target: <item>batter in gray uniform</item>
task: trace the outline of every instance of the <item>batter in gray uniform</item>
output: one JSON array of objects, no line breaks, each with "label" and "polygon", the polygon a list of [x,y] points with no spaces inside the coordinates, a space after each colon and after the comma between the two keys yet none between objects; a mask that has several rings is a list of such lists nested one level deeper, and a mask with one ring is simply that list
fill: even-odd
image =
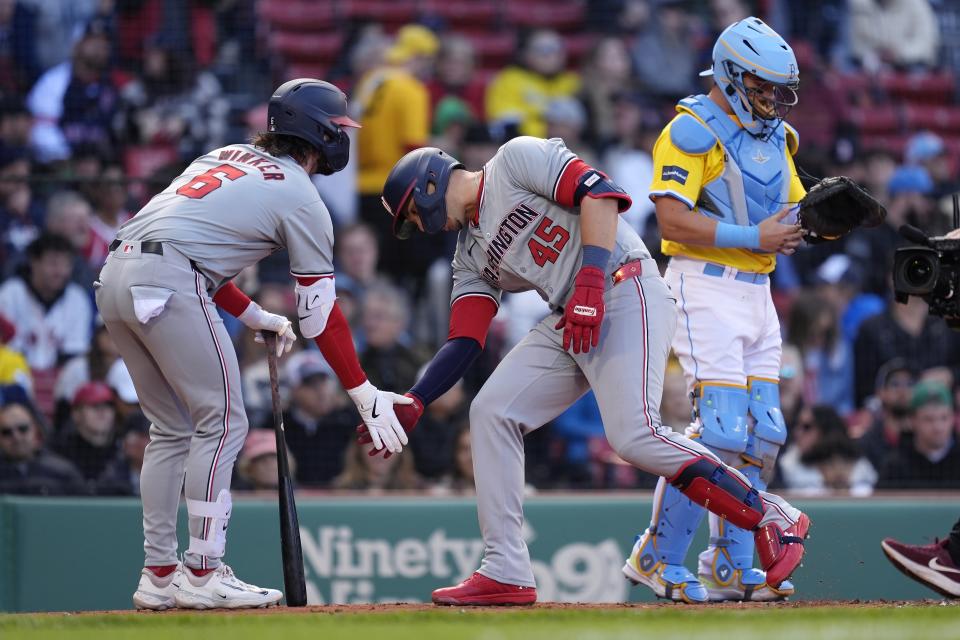
[{"label": "batter in gray uniform", "polygon": [[440,149],[426,148],[410,152],[395,165],[384,186],[383,201],[393,219],[394,234],[402,239],[417,230],[429,233],[460,230],[452,269],[454,278],[449,336],[418,383],[406,394],[415,403],[397,407],[397,415],[407,431],[413,428],[424,408],[457,381],[482,348],[502,292],[536,290],[554,310],[505,357],[471,404],[470,421],[479,518],[486,551],[479,571],[457,586],[435,590],[432,600],[439,605],[530,604],[537,599],[528,551],[521,535],[524,459],[523,436],[551,420],[591,388],[597,397],[608,440],[622,458],[639,468],[664,477],[689,497],[737,525],[756,532],[761,561],[774,580],[785,580],[802,559],[809,518],[780,498],[754,489],[749,481],[702,446],[660,424],[659,408],[665,364],[676,322],[675,300],[640,238],[618,215],[631,201],[607,176],[583,163],[558,139],[519,137],[505,144],[480,172],[470,172]]},{"label": "batter in gray uniform", "polygon": [[[231,508],[230,484],[233,465],[247,432],[236,353],[215,307],[220,306],[254,330],[278,333],[278,355],[289,350],[295,337],[289,319],[263,310],[230,281],[237,273],[279,248],[287,248],[296,285],[300,331],[306,337],[314,339],[354,400],[377,446],[397,453],[408,440],[393,411],[393,401],[407,403],[411,400],[375,389],[360,369],[347,323],[337,306],[333,276],[333,232],[330,216],[308,174],[338,172],[346,164],[350,145],[343,127],[359,126],[346,116],[346,96],[330,83],[304,79],[284,83],[270,99],[267,131],[250,144],[230,145],[200,157],[120,229],[97,285],[96,299],[102,317],[132,376],[144,413],[152,422],[141,478],[146,561],[134,599],[137,608],[164,609],[175,606],[202,609],[270,606],[280,601],[282,593],[243,583],[222,563]],[[191,542],[180,565],[177,555],[176,520],[181,489],[186,497]]]}]

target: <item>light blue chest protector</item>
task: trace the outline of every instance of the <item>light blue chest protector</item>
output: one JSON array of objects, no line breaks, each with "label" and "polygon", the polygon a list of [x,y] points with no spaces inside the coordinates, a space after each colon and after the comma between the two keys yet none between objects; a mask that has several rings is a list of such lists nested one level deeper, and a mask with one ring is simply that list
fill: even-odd
[{"label": "light blue chest protector", "polygon": [[756,225],[788,204],[791,177],[786,157],[788,135],[794,138],[789,143],[796,144],[796,132],[783,122],[767,140],[758,139],[741,127],[715,103],[704,94],[683,99],[679,104],[695,114],[700,120],[687,113],[680,115],[671,126],[671,140],[682,151],[697,155],[705,153],[719,141],[725,152],[724,171],[718,178],[703,186],[697,205],[700,211],[712,218],[727,223],[742,225]]}]

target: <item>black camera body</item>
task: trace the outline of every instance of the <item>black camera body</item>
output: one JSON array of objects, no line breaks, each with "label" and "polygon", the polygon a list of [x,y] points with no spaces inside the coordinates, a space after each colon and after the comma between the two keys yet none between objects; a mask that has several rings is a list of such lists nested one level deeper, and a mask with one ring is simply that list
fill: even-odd
[{"label": "black camera body", "polygon": [[[909,295],[921,297],[929,304],[930,314],[944,318],[952,329],[960,329],[960,239],[949,239],[945,237],[926,238],[925,246],[914,246],[897,249],[894,256],[893,283],[896,300],[901,303],[906,303]],[[911,240],[919,240],[914,234]]]}]

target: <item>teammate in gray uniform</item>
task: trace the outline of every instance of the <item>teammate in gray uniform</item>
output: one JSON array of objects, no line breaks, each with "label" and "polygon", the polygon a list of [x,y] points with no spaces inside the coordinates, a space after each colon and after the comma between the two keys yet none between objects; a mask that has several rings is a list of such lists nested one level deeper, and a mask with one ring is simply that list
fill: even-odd
[{"label": "teammate in gray uniform", "polygon": [[[621,457],[637,467],[665,477],[688,496],[738,526],[756,531],[759,552],[770,581],[784,581],[801,561],[809,519],[779,497],[755,490],[739,472],[725,465],[709,450],[660,424],[659,407],[665,365],[676,320],[675,300],[640,238],[618,215],[631,201],[607,176],[582,162],[560,141],[521,137],[507,142],[480,172],[470,172],[438,148],[412,150],[394,166],[384,186],[383,203],[393,217],[394,234],[403,239],[416,229],[429,233],[458,230],[449,337],[408,395],[415,403],[396,408],[403,427],[411,430],[425,407],[458,380],[480,351],[502,292],[537,290],[554,310],[511,351],[492,374],[471,405],[470,420],[480,528],[486,546],[481,568],[461,584],[432,592],[437,605],[528,604],[536,600],[534,577],[522,534],[523,436],[550,421],[590,389],[595,392],[609,441]],[[361,425],[360,442],[371,437]]]},{"label": "teammate in gray uniform", "polygon": [[[377,445],[398,453],[408,440],[393,411],[393,403],[411,400],[372,387],[360,367],[347,324],[337,305],[333,275],[333,234],[330,216],[309,177],[313,173],[330,174],[346,166],[350,144],[343,128],[360,126],[346,116],[346,97],[334,85],[316,80],[301,79],[282,84],[270,99],[267,131],[248,144],[226,146],[200,157],[120,229],[97,285],[96,300],[105,324],[128,367],[145,414],[152,423],[141,476],[146,563],[133,599],[137,608],[164,609],[176,606],[195,609],[261,607],[279,603],[282,593],[241,582],[222,561],[231,509],[230,484],[233,465],[247,432],[236,353],[214,305],[222,307],[253,330],[278,333],[278,356],[289,350],[295,338],[289,319],[263,310],[230,281],[239,272],[277,249],[287,248],[296,287],[301,334],[314,339],[357,406]],[[186,497],[191,542],[180,564],[177,557],[176,520],[181,489]]]}]

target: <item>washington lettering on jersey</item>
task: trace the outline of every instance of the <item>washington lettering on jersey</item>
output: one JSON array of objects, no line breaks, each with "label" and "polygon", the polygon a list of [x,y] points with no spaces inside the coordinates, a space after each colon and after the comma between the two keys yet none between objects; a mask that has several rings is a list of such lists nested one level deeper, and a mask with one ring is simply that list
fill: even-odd
[{"label": "washington lettering on jersey", "polygon": [[503,219],[498,227],[498,232],[491,242],[486,251],[488,264],[483,270],[482,276],[488,281],[495,284],[499,282],[500,276],[499,266],[505,254],[521,231],[542,214],[534,210],[524,203],[515,208]]},{"label": "washington lettering on jersey", "polygon": [[220,151],[218,159],[222,161],[229,161],[245,164],[258,169],[262,173],[264,180],[284,180],[285,176],[280,166],[276,164],[270,159],[242,149],[227,149]]}]

